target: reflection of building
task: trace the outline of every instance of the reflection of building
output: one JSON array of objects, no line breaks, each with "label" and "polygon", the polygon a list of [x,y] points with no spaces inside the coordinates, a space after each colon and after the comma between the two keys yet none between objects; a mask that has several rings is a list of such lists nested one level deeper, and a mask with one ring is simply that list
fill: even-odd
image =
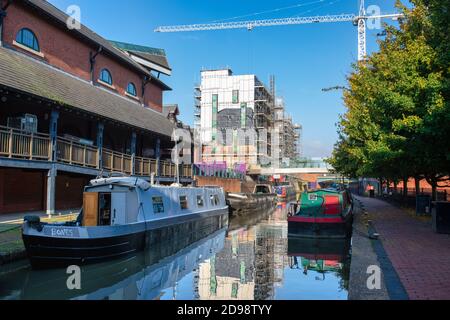
[{"label": "reflection of building", "polygon": [[255,287],[255,299],[262,300],[273,299],[275,294],[274,289],[283,283],[284,269],[288,264],[287,253],[287,225],[286,221],[269,220],[261,224],[257,227],[256,238],[256,253],[255,262],[256,266]]},{"label": "reflection of building", "polygon": [[255,246],[254,241],[255,228],[246,231],[246,230],[235,231],[227,237],[223,250],[218,254],[206,262],[201,264],[199,268],[198,293],[200,299],[205,300],[234,300],[254,300],[254,260],[255,254],[254,250]]},{"label": "reflection of building", "polygon": [[[196,128],[201,130],[202,154],[202,162],[226,162],[230,167],[237,163],[246,163],[250,165],[256,165],[267,159],[271,152],[271,135],[269,131],[273,126],[273,113],[274,99],[273,95],[255,75],[233,75],[230,69],[222,70],[209,70],[201,72],[201,86],[196,88]],[[243,141],[238,141],[238,133],[243,131],[252,136]],[[227,129],[229,135],[224,134]]]}]

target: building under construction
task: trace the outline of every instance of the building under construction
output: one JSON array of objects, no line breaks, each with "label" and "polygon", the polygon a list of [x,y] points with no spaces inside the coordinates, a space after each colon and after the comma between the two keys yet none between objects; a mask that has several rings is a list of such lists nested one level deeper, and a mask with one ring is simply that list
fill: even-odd
[{"label": "building under construction", "polygon": [[[298,138],[295,127],[290,119],[285,117],[283,105],[282,119],[283,125],[279,128],[283,131],[279,133],[275,130],[276,116],[275,82],[272,76],[270,88],[266,87],[255,75],[234,75],[230,69],[223,69],[219,70],[205,70],[201,72],[201,84],[195,88],[195,124],[200,142],[197,146],[196,162],[224,162],[230,167],[238,163],[244,163],[250,166],[261,166],[272,165],[273,159],[296,158],[295,150]],[[283,147],[279,148],[282,140]]]},{"label": "building under construction", "polygon": [[279,135],[278,143],[280,152],[279,153],[279,163],[284,166],[289,166],[291,159],[296,159],[300,157],[302,152],[301,149],[301,142],[300,140],[302,132],[302,125],[293,123],[292,116],[286,112],[284,99],[280,98],[276,98],[275,104],[274,121],[274,126],[275,130]]}]

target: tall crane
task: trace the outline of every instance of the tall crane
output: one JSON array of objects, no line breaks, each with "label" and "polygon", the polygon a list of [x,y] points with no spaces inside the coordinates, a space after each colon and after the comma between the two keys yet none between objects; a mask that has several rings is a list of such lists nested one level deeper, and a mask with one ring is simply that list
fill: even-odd
[{"label": "tall crane", "polygon": [[359,15],[351,14],[331,15],[307,17],[298,17],[258,20],[230,22],[222,22],[206,24],[179,25],[173,26],[161,26],[156,28],[154,32],[165,32],[165,33],[215,30],[236,29],[247,29],[250,31],[257,27],[281,26],[286,25],[295,25],[317,23],[319,23],[353,22],[353,24],[358,27],[358,60],[361,61],[365,59],[367,54],[366,36],[367,24],[367,20],[382,19],[390,19],[397,20],[403,16],[403,14],[389,14],[367,15],[365,7],[364,0],[360,0]]}]

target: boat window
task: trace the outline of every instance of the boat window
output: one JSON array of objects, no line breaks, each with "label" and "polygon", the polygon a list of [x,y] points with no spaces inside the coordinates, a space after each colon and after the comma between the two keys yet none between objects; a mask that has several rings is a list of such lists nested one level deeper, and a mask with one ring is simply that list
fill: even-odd
[{"label": "boat window", "polygon": [[210,195],[210,202],[213,207],[215,205],[214,200],[214,195]]},{"label": "boat window", "polygon": [[199,208],[204,206],[204,200],[202,196],[198,195],[197,198],[197,205]]},{"label": "boat window", "polygon": [[182,210],[186,210],[188,209],[188,205],[187,196],[180,196],[180,206]]},{"label": "boat window", "polygon": [[267,187],[269,186],[265,186],[261,185],[260,186],[256,186],[256,190],[255,190],[256,192],[254,193],[261,194],[269,194],[270,192],[269,188]]},{"label": "boat window", "polygon": [[220,204],[220,200],[218,195],[211,195],[211,204],[215,206],[218,206]]},{"label": "boat window", "polygon": [[153,206],[153,210],[155,214],[164,213],[164,207],[163,198],[161,197],[154,197],[152,198]]},{"label": "boat window", "polygon": [[98,225],[101,226],[107,226],[111,225],[111,193],[101,193],[99,197],[99,214]]}]

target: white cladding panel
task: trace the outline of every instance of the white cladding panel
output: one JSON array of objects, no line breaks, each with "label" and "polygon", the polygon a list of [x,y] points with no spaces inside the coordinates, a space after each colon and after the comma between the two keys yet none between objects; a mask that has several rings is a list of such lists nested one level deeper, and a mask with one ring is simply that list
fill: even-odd
[{"label": "white cladding panel", "polygon": [[[215,71],[202,71],[201,76],[201,119],[200,123],[202,132],[202,142],[205,143],[211,142],[212,138],[212,133],[211,129],[212,125],[212,107],[213,95],[218,94],[218,112],[230,108],[240,108],[242,103],[246,103],[247,107],[254,110],[255,104],[255,87],[256,79],[255,75],[241,75],[233,76],[229,70],[217,70]],[[239,93],[239,99],[237,103],[233,103],[233,93],[236,89]]]}]

